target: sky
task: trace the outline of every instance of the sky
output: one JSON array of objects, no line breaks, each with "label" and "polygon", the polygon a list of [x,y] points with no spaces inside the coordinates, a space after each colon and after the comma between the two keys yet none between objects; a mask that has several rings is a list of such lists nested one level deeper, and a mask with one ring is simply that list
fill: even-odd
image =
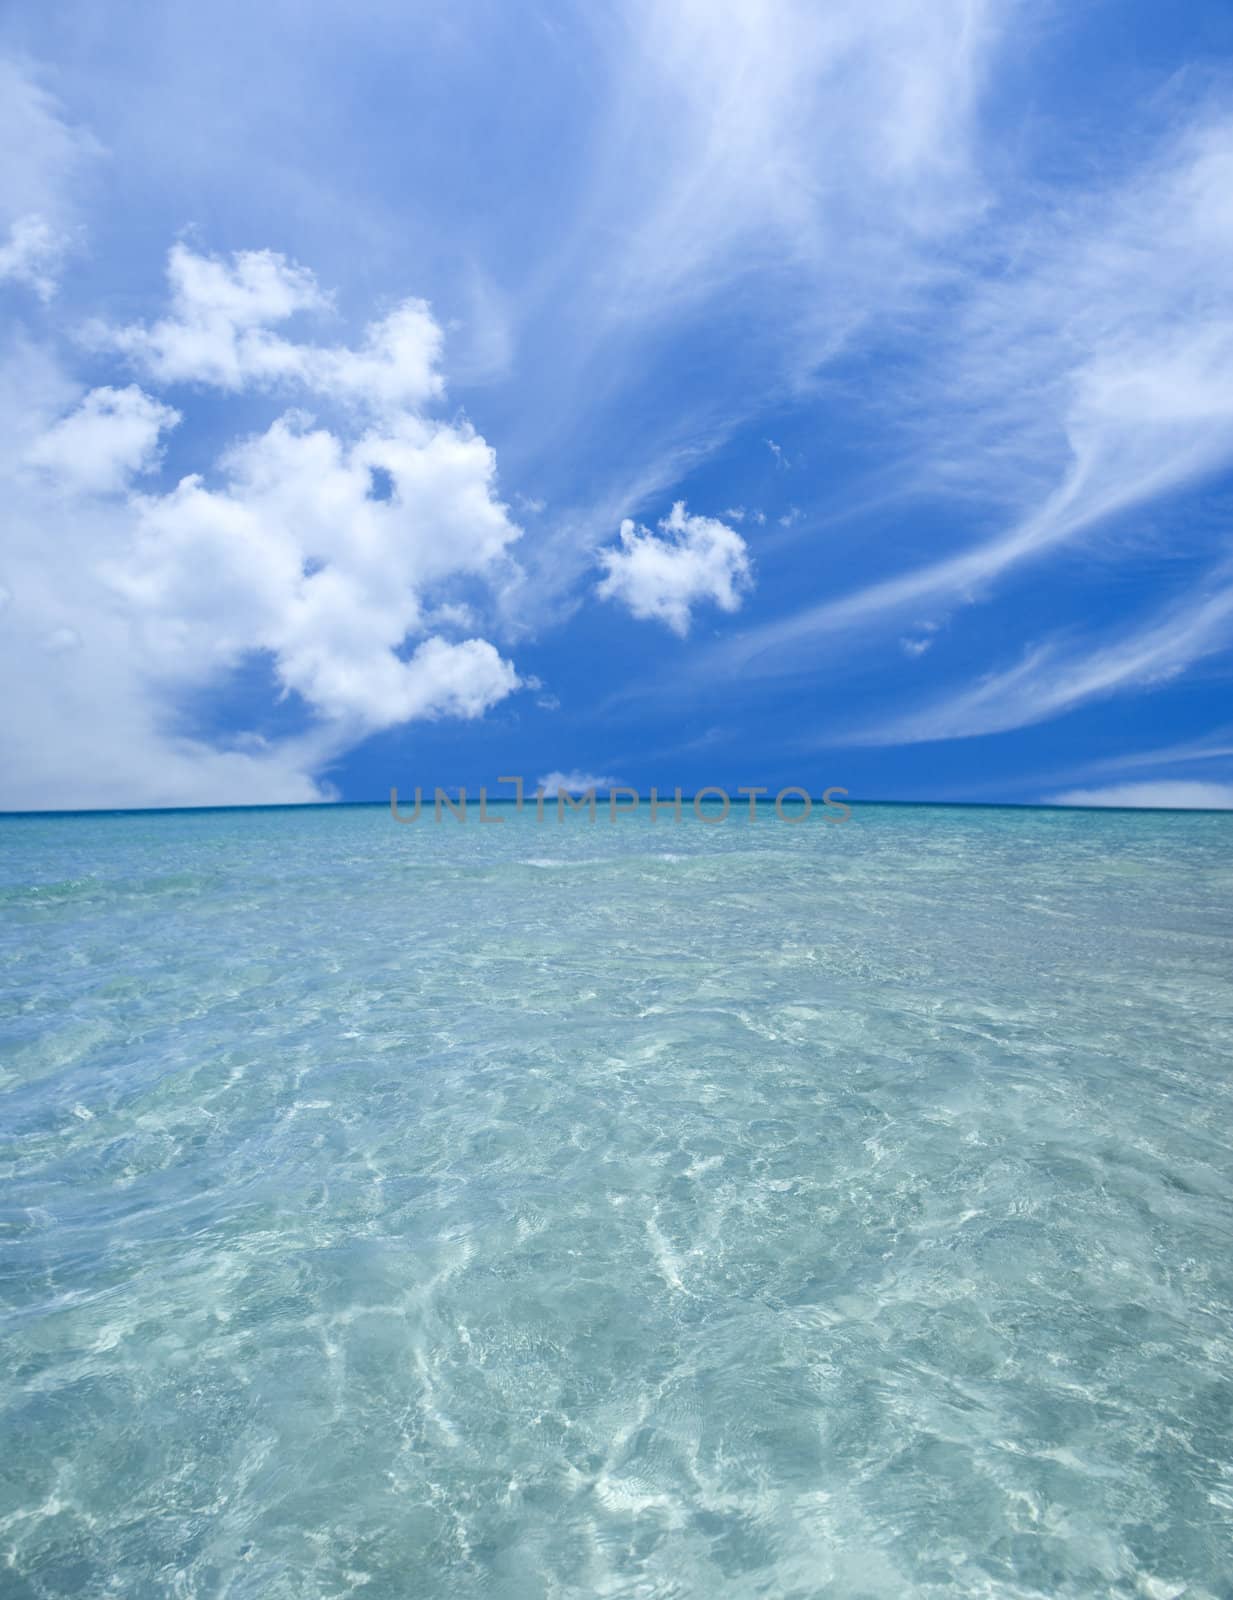
[{"label": "sky", "polygon": [[1233,807],[1233,11],[1224,0],[1097,0],[1084,6],[997,0],[618,0],[606,6],[486,0],[217,1],[208,7],[15,0],[0,22],[0,810],[358,801],[523,776],[528,786],[800,786],[892,800]]}]

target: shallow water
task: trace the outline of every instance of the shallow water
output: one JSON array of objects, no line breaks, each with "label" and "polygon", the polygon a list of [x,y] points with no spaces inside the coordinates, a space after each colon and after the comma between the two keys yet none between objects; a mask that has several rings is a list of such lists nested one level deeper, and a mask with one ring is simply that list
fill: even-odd
[{"label": "shallow water", "polygon": [[948,1597],[1233,1595],[1233,816],[861,807],[848,825],[632,820],[395,825],[380,807],[0,820],[0,1262],[5,1360],[0,1371],[0,1596],[296,1597]]}]

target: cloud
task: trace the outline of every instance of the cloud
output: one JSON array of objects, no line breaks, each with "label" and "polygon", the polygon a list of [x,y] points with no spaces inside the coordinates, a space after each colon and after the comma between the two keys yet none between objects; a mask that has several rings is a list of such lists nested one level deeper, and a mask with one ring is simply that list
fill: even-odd
[{"label": "cloud", "polygon": [[44,301],[50,300],[55,291],[57,273],[65,248],[65,240],[40,214],[26,214],[10,222],[7,240],[0,247],[0,281],[9,280],[28,285]]},{"label": "cloud", "polygon": [[568,772],[554,771],[538,779],[536,788],[547,798],[554,798],[561,792],[574,795],[582,794],[589,790],[605,791],[619,785],[621,780],[610,777],[599,776],[574,769]]},{"label": "cloud", "polygon": [[57,103],[20,64],[0,58],[0,146],[11,154],[0,172],[0,286],[7,281],[31,290],[44,303],[54,296],[61,265],[75,243],[76,228],[72,195],[79,172],[99,153],[96,141],[65,123]]},{"label": "cloud", "polygon": [[[422,364],[438,335],[416,335],[405,362],[394,337],[390,379],[370,337],[355,351],[279,341],[279,353],[246,338],[274,318],[320,303],[309,273],[264,251],[225,265],[178,250],[176,315],[153,326],[147,369],[261,392],[277,370],[311,386],[339,419],[327,427],[302,412],[288,411],[169,487],[135,488],[137,478],[158,468],[161,436],[181,420],[178,412],[135,385],[81,391],[30,350],[11,355],[9,376],[27,401],[10,434],[2,584],[11,597],[0,618],[0,663],[29,689],[5,717],[0,804],[7,806],[219,803],[320,797],[322,772],[350,746],[375,731],[418,719],[476,718],[520,686],[516,669],[487,638],[444,639],[434,628],[474,628],[486,602],[516,572],[509,551],[522,532],[496,494],[496,455],[467,421],[440,422],[419,407],[442,387],[439,372]],[[185,709],[225,690],[233,672],[257,662],[272,676],[295,731],[274,739],[240,731],[206,740],[195,731]],[[360,376],[375,360],[375,400]],[[350,403],[360,392],[375,402],[358,410]]]},{"label": "cloud", "polygon": [[1233,757],[1233,743],[1229,742],[1233,729],[1227,727],[1213,731],[1200,739],[1136,752],[1123,752],[1113,757],[1087,763],[1079,768],[1070,770],[1065,776],[1072,778],[1085,778],[1124,773],[1160,766],[1179,766],[1210,761],[1224,762]]},{"label": "cloud", "polygon": [[1063,806],[1233,810],[1233,784],[1226,784],[1178,780],[1159,780],[1093,789],[1074,789],[1047,797],[1043,803]]},{"label": "cloud", "polygon": [[[907,429],[917,451],[918,492],[1000,508],[1014,501],[1007,525],[992,537],[780,618],[724,646],[727,667],[773,673],[800,666],[802,652],[860,628],[868,638],[923,603],[959,606],[986,599],[994,582],[1137,509],[1188,487],[1233,461],[1233,280],[1223,266],[1233,248],[1233,118],[1202,111],[1193,114],[1148,157],[1105,189],[1063,192],[1006,228],[1004,253],[968,275],[946,335],[918,352],[915,379],[898,386],[903,415],[889,419]],[[1110,539],[1105,556],[1119,553]]]},{"label": "cloud", "polygon": [[1227,725],[1216,727],[1197,737],[1166,745],[1137,750],[1120,750],[1115,754],[1069,764],[1062,768],[1039,774],[1030,782],[1030,786],[1041,793],[1094,792],[1131,785],[1198,781],[1224,787],[1233,777],[1233,727]]},{"label": "cloud", "polygon": [[159,435],[180,423],[181,413],[152,399],[134,385],[121,390],[105,387],[90,391],[75,410],[48,428],[29,447],[25,460],[46,473],[50,484],[70,492],[102,493],[117,492],[126,488],[134,475],[153,471],[160,462]]},{"label": "cloud", "polygon": [[182,243],[172,247],[167,264],[172,313],[148,328],[141,324],[117,328],[96,321],[86,332],[94,347],[122,352],[157,383],[198,383],[236,391],[252,386],[298,385],[310,391],[379,411],[418,407],[440,396],[444,388],[437,366],[442,346],[442,334],[424,300],[410,298],[367,328],[360,348],[326,347],[290,340],[270,330],[301,313],[321,313],[331,307],[310,271],[269,250],[237,252],[230,262],[196,253]]},{"label": "cloud", "polygon": [[[1012,0],[939,0],[935,3],[786,0],[626,0],[553,20],[571,60],[586,63],[587,102],[575,112],[586,133],[566,168],[577,184],[574,202],[538,236],[531,288],[512,303],[517,345],[537,352],[520,398],[538,417],[529,465],[554,507],[557,537],[530,564],[534,588],[559,603],[609,528],[667,490],[768,405],[799,392],[876,321],[898,324],[944,275],[937,250],[980,216],[987,199],[981,170],[980,101]],[[662,383],[658,373],[669,351],[700,381]],[[578,88],[573,73],[554,84],[564,103]],[[584,505],[570,504],[580,480],[589,485]],[[569,463],[568,486],[551,481]]]},{"label": "cloud", "polygon": [[1018,663],[926,708],[877,727],[850,734],[842,742],[853,744],[896,744],[963,738],[1006,731],[1048,720],[1087,702],[1131,689],[1157,686],[1177,677],[1193,662],[1224,649],[1233,639],[1233,587],[1226,572],[1210,581],[1206,591],[1189,597],[1139,628],[1098,646],[1068,647],[1057,637],[1029,648]]},{"label": "cloud", "polygon": [[[488,643],[473,639],[455,645],[432,639],[404,657],[402,642],[424,627],[424,591],[462,574],[480,575],[497,564],[520,532],[491,493],[496,461],[489,447],[465,424],[446,426],[408,415],[350,441],[293,415],[279,419],[264,433],[233,448],[222,459],[223,484],[213,489],[194,474],[166,494],[133,499],[134,527],[127,551],[105,564],[108,581],[130,602],[142,651],[158,674],[173,678],[182,658],[223,671],[254,649],[271,651],[279,680],[326,717],[349,718],[368,732],[418,717],[477,715],[517,686],[517,676]],[[386,470],[395,486],[392,499],[370,497],[373,468]]]},{"label": "cloud", "polygon": [[637,619],[661,621],[683,638],[689,631],[692,607],[709,600],[730,614],[740,608],[743,595],[752,585],[752,570],[744,540],[734,530],[716,519],[687,515],[684,502],[677,502],[668,517],[659,522],[663,538],[627,519],[621,523],[619,548],[600,551],[599,560],[607,575],[596,588],[601,597],[622,602]]},{"label": "cloud", "polygon": [[[983,72],[1007,7],[982,0],[943,0],[928,9],[900,0],[870,6],[844,0],[820,10],[808,0],[684,0],[668,8],[651,0],[634,0],[622,13],[613,68],[618,88],[595,175],[632,189],[638,202],[603,281],[618,315],[634,300],[652,313],[716,295],[754,273],[790,281],[802,273],[852,292],[827,297],[824,332],[813,317],[810,355],[871,308],[869,291],[912,275],[917,266],[895,250],[950,226],[974,207],[972,123]],[[799,301],[791,307],[798,335],[811,321]]]}]

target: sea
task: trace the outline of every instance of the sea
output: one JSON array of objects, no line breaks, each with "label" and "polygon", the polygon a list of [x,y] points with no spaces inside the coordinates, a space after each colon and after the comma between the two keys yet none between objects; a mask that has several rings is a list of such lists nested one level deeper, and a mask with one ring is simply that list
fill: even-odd
[{"label": "sea", "polygon": [[387,806],[2,817],[0,834],[0,1597],[230,1600],[747,1599],[1230,1600],[1233,1576],[1233,814],[869,805],[785,823],[768,807],[727,818],[516,812],[395,824]]}]

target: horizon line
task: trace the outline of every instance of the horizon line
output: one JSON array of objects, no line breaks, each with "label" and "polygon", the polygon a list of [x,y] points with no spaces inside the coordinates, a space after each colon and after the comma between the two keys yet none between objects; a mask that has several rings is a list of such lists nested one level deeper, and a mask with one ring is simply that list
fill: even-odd
[{"label": "horizon line", "polygon": [[[86,818],[268,812],[390,808],[390,799],[321,801],[157,806],[52,808],[13,810],[0,809],[0,820],[25,820],[45,818]],[[1182,815],[1233,815],[1231,807],[1139,806],[1059,803],[1038,801],[915,800],[876,798],[853,798],[845,792],[843,804],[852,807],[898,807],[907,808],[1120,813],[1160,813]],[[519,808],[518,799],[511,797],[487,798],[486,807]],[[776,800],[769,797],[752,799],[755,805],[773,808]],[[638,806],[651,805],[651,795],[638,793]],[[671,809],[676,800],[659,797],[657,804]],[[681,805],[693,805],[695,796],[682,793]],[[521,808],[530,809],[535,795],[525,797]],[[825,805],[822,796],[810,796],[811,804]],[[544,796],[546,802],[557,797]]]}]

